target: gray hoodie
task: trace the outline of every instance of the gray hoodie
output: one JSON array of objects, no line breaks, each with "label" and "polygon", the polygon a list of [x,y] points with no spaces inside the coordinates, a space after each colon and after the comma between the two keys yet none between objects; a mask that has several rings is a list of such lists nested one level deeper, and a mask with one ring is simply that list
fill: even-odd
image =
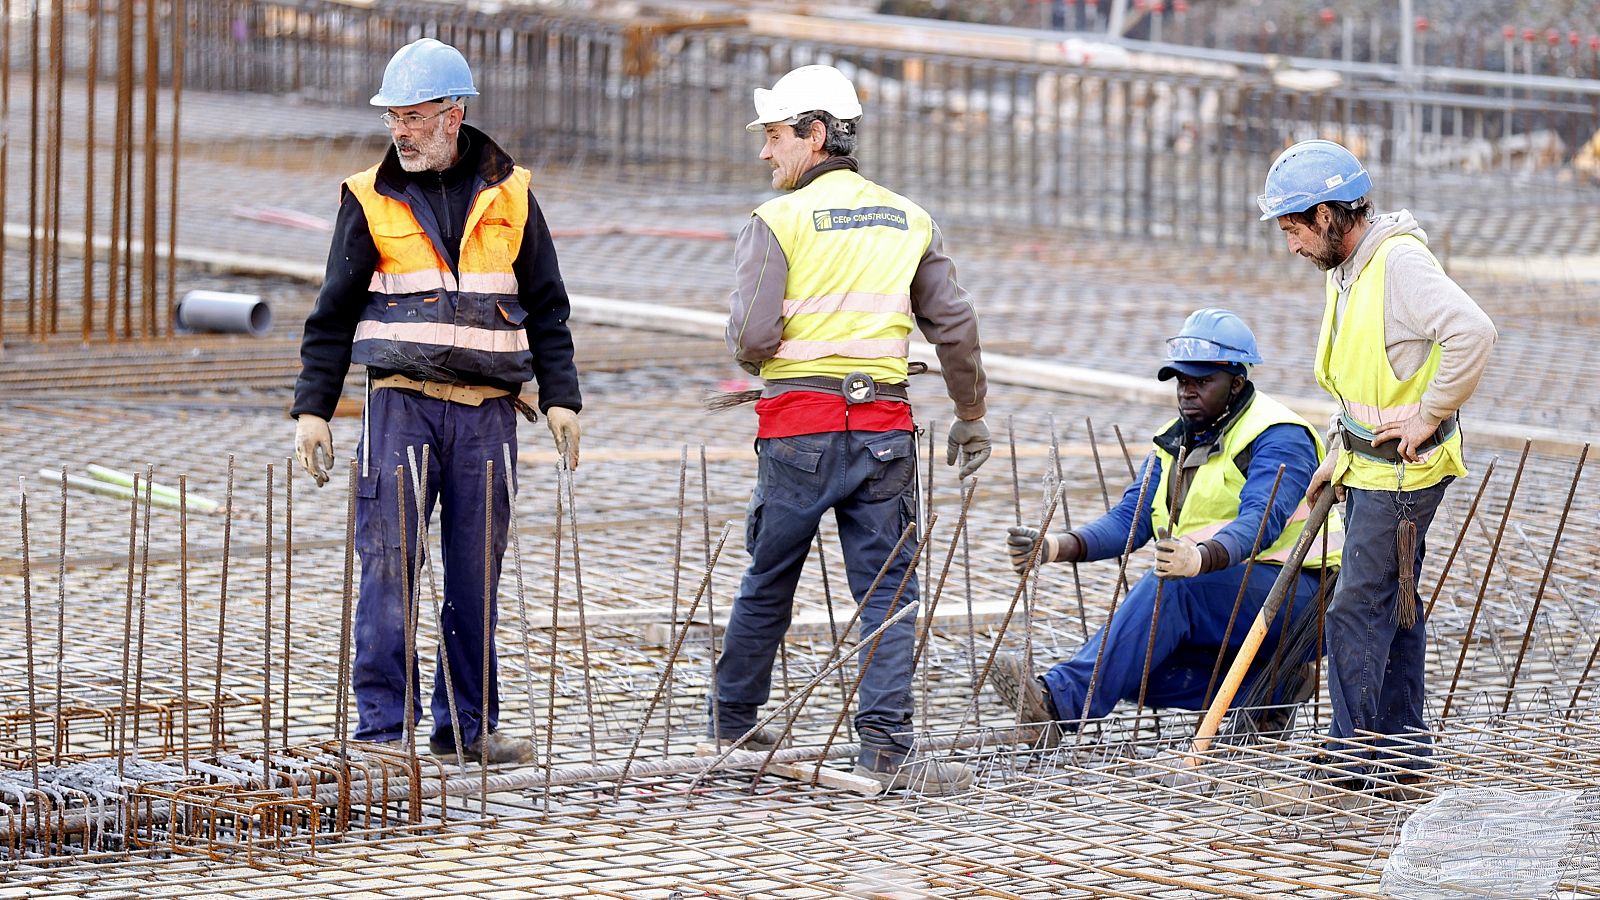
[{"label": "gray hoodie", "polygon": [[[1441,345],[1440,367],[1422,396],[1422,416],[1435,426],[1463,406],[1476,389],[1497,336],[1496,327],[1474,300],[1425,254],[1413,246],[1404,244],[1390,248],[1385,271],[1385,335],[1387,356],[1396,377],[1404,381],[1423,367],[1434,344]],[[1334,328],[1337,334],[1351,285],[1385,238],[1409,232],[1425,244],[1428,238],[1410,211],[1402,210],[1375,217],[1348,260],[1328,273],[1329,281],[1339,292]]]}]

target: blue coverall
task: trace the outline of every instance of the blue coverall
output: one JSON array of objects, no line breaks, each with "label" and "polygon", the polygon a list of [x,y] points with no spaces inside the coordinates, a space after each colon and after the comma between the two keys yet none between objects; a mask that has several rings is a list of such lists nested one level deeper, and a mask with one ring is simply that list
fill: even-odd
[{"label": "blue coverall", "polygon": [[[1165,582],[1145,698],[1148,707],[1203,709],[1213,671],[1262,517],[1269,518],[1261,546],[1274,542],[1302,499],[1318,461],[1313,440],[1304,427],[1282,423],[1268,428],[1253,441],[1237,519],[1211,538],[1224,546],[1234,563],[1216,571]],[[1108,624],[1099,629],[1070,659],[1053,666],[1043,677],[1058,719],[1070,721],[1084,718],[1084,702],[1101,644],[1107,644],[1088,710],[1088,718],[1105,717],[1119,701],[1138,700],[1159,580],[1152,569],[1133,584]],[[1085,543],[1085,561],[1113,558],[1124,551],[1130,528],[1136,527],[1133,547],[1141,547],[1153,538],[1149,503],[1155,492],[1152,486],[1134,524],[1141,483],[1138,479],[1125,490],[1119,503],[1103,516],[1074,532]],[[1228,643],[1224,667],[1243,641],[1282,567],[1258,561],[1252,568]],[[1315,614],[1319,572],[1308,568],[1300,573],[1292,600],[1284,601],[1295,622]],[[1280,611],[1252,665],[1241,694],[1270,669],[1283,628],[1284,614]],[[1141,468],[1152,468],[1151,485],[1159,483],[1162,462],[1153,452]],[[1280,463],[1286,468],[1270,509],[1266,504]],[[1279,660],[1280,672],[1290,672],[1310,657]],[[1204,465],[1234,465],[1233,461],[1213,454]]]}]

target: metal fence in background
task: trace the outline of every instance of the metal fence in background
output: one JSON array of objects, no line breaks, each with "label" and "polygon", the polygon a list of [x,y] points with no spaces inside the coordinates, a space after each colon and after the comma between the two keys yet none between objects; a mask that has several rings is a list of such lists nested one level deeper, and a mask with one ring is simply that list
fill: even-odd
[{"label": "metal fence in background", "polygon": [[1595,127],[1596,101],[1580,96],[1406,92],[1389,85],[1347,85],[1324,91],[1291,90],[1260,74],[1181,75],[977,59],[772,39],[735,27],[700,28],[657,22],[608,23],[514,10],[484,12],[419,2],[356,7],[328,0],[221,0],[204,5],[191,34],[187,81],[198,89],[294,93],[350,103],[365,103],[392,49],[421,35],[435,36],[458,45],[473,63],[483,95],[471,115],[523,158],[602,167],[618,176],[683,186],[759,184],[756,142],[741,130],[749,114],[749,90],[804,62],[836,63],[857,81],[868,107],[859,156],[874,177],[923,198],[943,215],[1079,227],[1121,235],[1172,236],[1231,245],[1267,244],[1275,236],[1255,223],[1253,198],[1272,156],[1292,141],[1317,135],[1343,141],[1372,165],[1385,206],[1447,202],[1462,178],[1517,185],[1511,193],[1529,203],[1574,190],[1567,159]]},{"label": "metal fence in background", "polygon": [[[855,79],[868,109],[859,155],[870,177],[915,196],[938,215],[985,223],[1027,223],[1232,246],[1275,245],[1276,235],[1257,222],[1253,200],[1272,157],[1294,140],[1321,136],[1346,142],[1373,169],[1381,208],[1418,204],[1473,223],[1486,247],[1513,239],[1486,210],[1597,195],[1575,175],[1570,159],[1596,125],[1596,98],[1573,94],[1429,92],[1347,82],[1327,90],[1299,90],[1279,84],[1268,73],[1178,74],[1003,61],[759,37],[731,21],[717,27],[664,21],[605,22],[512,8],[493,12],[414,0],[360,6],[332,0],[214,0],[189,6],[183,81],[189,90],[286,95],[317,103],[366,104],[393,49],[420,36],[434,36],[461,47],[474,67],[481,93],[469,115],[524,161],[584,168],[669,189],[751,189],[764,183],[757,141],[742,130],[750,114],[750,92],[794,66],[817,61],[838,65]],[[18,48],[12,68],[27,67],[26,48]]]}]

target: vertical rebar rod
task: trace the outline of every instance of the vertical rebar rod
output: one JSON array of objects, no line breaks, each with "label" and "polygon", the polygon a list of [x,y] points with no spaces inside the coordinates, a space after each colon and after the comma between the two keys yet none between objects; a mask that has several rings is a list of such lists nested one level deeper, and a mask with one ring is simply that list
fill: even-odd
[{"label": "vertical rebar rod", "polygon": [[[101,0],[89,0],[87,13],[89,18],[88,45],[86,53],[85,128],[85,152],[83,165],[84,191],[82,267],[82,306],[81,339],[86,342],[93,338],[95,322],[94,274],[95,270],[95,212],[98,203],[103,201],[96,194],[95,166],[97,153],[96,140],[96,109],[101,31]],[[175,22],[183,22],[183,18],[176,18]]]},{"label": "vertical rebar rod", "polygon": [[289,745],[288,733],[290,714],[292,606],[293,584],[293,482],[294,478],[293,459],[285,458],[284,538],[283,561],[284,572],[283,609],[282,676],[280,722],[280,741],[286,749]]},{"label": "vertical rebar rod", "polygon": [[108,255],[107,325],[108,337],[114,340],[120,335],[117,320],[120,302],[122,317],[120,336],[125,338],[131,334],[127,293],[122,287],[126,279],[124,249],[127,243],[126,225],[132,202],[129,180],[129,155],[131,151],[131,82],[134,3],[122,2],[115,5],[117,18],[116,55],[116,105],[112,143],[113,181],[110,207],[111,228]]},{"label": "vertical rebar rod", "polygon": [[[925,622],[914,652],[911,668],[916,671],[921,661],[927,646],[931,640],[934,627],[934,620],[956,552],[959,539],[966,534],[967,517],[975,490],[971,484],[963,489],[961,504],[954,532],[951,537],[950,545],[931,599],[927,605]],[[927,708],[925,704],[924,709],[924,720],[927,720]]]},{"label": "vertical rebar rod", "polygon": [[[1141,729],[1149,676],[1152,665],[1155,640],[1159,624],[1167,578],[1158,577],[1156,586],[1140,684],[1132,733],[1136,739]],[[1188,446],[1180,446],[1170,476],[1166,480],[1168,487],[1168,535],[1177,533],[1180,497],[1184,490],[1183,471],[1188,451]],[[1142,507],[1134,512],[1135,525],[1144,511]]]},{"label": "vertical rebar rod", "polygon": [[[514,459],[509,442],[503,442],[502,447],[504,467],[504,478],[507,496],[508,529],[513,557],[516,588],[517,615],[520,623],[521,641],[521,650],[528,701],[530,746],[537,747],[537,710],[534,698],[534,674],[531,652],[531,630],[527,609],[522,555],[516,505],[518,492],[515,478]],[[453,725],[454,730],[460,731],[458,726]]]},{"label": "vertical rebar rod", "polygon": [[118,712],[118,729],[117,754],[119,779],[125,774],[128,715],[128,695],[130,684],[129,673],[131,664],[132,633],[134,618],[134,579],[137,548],[140,473],[134,472],[132,482],[132,492],[129,499],[129,521],[128,544],[125,580],[125,596]]},{"label": "vertical rebar rod", "polygon": [[[876,634],[861,656],[856,675],[841,699],[839,712],[820,753],[809,783],[814,787],[819,784],[822,768],[840,731],[880,645],[886,629],[877,629]],[[930,516],[906,566],[906,571],[890,600],[885,615],[885,620],[893,618],[906,591],[913,581],[924,550],[937,520],[937,516]],[[860,605],[864,608],[871,600],[872,594],[862,597]],[[912,635],[915,642],[915,624],[911,621]],[[909,681],[905,688],[910,691]]]},{"label": "vertical rebar rod", "polygon": [[178,229],[179,168],[181,156],[180,127],[181,100],[184,80],[185,56],[185,36],[187,31],[186,0],[170,0],[172,55],[170,82],[171,108],[169,143],[169,173],[166,300],[166,327],[172,329],[175,325],[175,284],[177,263],[176,248]]},{"label": "vertical rebar rod", "polygon": [[189,767],[190,723],[189,706],[189,617],[188,566],[188,531],[187,474],[180,474],[178,479],[180,531],[179,593],[180,671],[179,685],[180,693],[180,710],[182,737],[180,747],[183,769],[187,774]]},{"label": "vertical rebar rod", "polygon": [[1126,442],[1119,426],[1113,423],[1113,430],[1118,442],[1130,479],[1136,477],[1136,471]]},{"label": "vertical rebar rod", "polygon": [[711,563],[707,566],[700,585],[687,611],[683,627],[678,629],[675,617],[672,626],[674,633],[668,657],[652,698],[637,726],[635,736],[615,786],[613,800],[620,797],[622,788],[631,770],[644,734],[655,711],[668,691],[673,675],[673,670],[701,599],[708,589],[716,565],[731,530],[731,523],[726,523],[714,550]]},{"label": "vertical rebar rod", "polygon": [[577,611],[583,685],[590,764],[597,764],[598,758],[596,731],[593,700],[593,682],[591,674],[590,647],[586,618],[585,599],[582,574],[581,549],[572,471],[562,461],[558,468],[566,496],[567,515],[571,531],[572,568],[574,583],[574,599]]},{"label": "vertical rebar rod", "polygon": [[147,464],[144,482],[145,489],[141,547],[140,582],[137,611],[137,625],[135,641],[135,657],[133,715],[134,754],[138,756],[143,704],[146,616],[148,601],[150,534],[154,470],[152,465]]},{"label": "vertical rebar rod", "polygon": [[490,735],[490,723],[497,692],[491,680],[491,657],[493,650],[493,602],[495,585],[493,577],[494,547],[494,462],[492,458],[485,460],[484,539],[481,625],[482,629],[481,658],[481,690],[477,740],[480,768],[480,816],[487,817],[488,788],[487,783],[491,744]]},{"label": "vertical rebar rod", "polygon": [[39,238],[39,213],[42,205],[39,196],[39,162],[41,158],[40,103],[40,16],[36,7],[31,10],[29,34],[30,98],[29,103],[29,125],[30,133],[28,186],[29,186],[27,251],[28,259],[27,295],[27,326],[29,337],[35,339],[39,337],[37,306],[39,298],[39,255],[41,250]]},{"label": "vertical rebar rod", "polygon": [[146,339],[158,336],[162,329],[156,317],[158,228],[157,224],[159,145],[157,131],[160,58],[159,49],[160,24],[157,0],[145,0],[144,107],[142,241],[142,278],[144,335]]},{"label": "vertical rebar rod", "polygon": [[[840,632],[836,619],[830,580],[828,575],[825,551],[825,547],[819,527],[815,540],[818,555],[819,573],[822,587],[829,626],[830,639],[835,646],[840,641]],[[845,688],[846,682],[844,674],[841,669],[839,684],[841,691]],[[715,683],[713,679],[713,699],[715,696]],[[795,712],[798,716],[798,707]]]},{"label": "vertical rebar rod", "polygon": [[[349,732],[349,710],[348,697],[351,690],[351,649],[354,591],[356,504],[359,478],[356,459],[350,458],[348,466],[344,557],[341,595],[340,630],[337,671],[337,693],[335,703],[335,734],[340,746],[339,753],[342,760],[347,759],[347,747]],[[341,803],[342,808],[348,805],[346,800]]]},{"label": "vertical rebar rod", "polygon": [[1435,584],[1424,614],[1424,620],[1431,618],[1433,610],[1459,552],[1469,527],[1474,520],[1479,504],[1492,477],[1499,460],[1498,455],[1491,458],[1472,500],[1467,513],[1459,528],[1450,553]]},{"label": "vertical rebar rod", "polygon": [[263,751],[262,760],[262,788],[272,788],[271,770],[272,750],[272,724],[271,705],[272,701],[273,575],[273,500],[275,489],[275,470],[273,464],[267,463],[266,469],[263,561],[264,565],[263,600],[263,651],[261,729]]},{"label": "vertical rebar rod", "polygon": [[1528,649],[1543,597],[1546,591],[1590,447],[1590,442],[1584,442],[1557,525],[1538,589],[1535,594],[1515,663],[1509,676],[1505,695],[1500,714],[1505,715],[1508,711],[1516,684]]},{"label": "vertical rebar rod", "polygon": [[431,444],[423,443],[420,465],[415,444],[406,446],[407,461],[410,465],[416,524],[414,543],[414,562],[411,569],[414,573],[408,604],[413,608],[420,628],[420,599],[422,575],[425,561],[431,612],[438,634],[437,650],[439,657],[439,670],[442,676],[453,745],[458,765],[463,773],[467,771],[464,739],[461,734],[460,717],[454,685],[453,667],[447,645],[443,611],[435,578],[434,560],[431,551],[428,531],[431,527],[431,517],[428,510],[429,476],[431,469]]},{"label": "vertical rebar rod", "polygon": [[[411,533],[407,527],[405,488],[405,470],[403,465],[397,465],[394,470],[396,508],[400,556],[402,611],[404,684],[403,693],[403,740],[409,758],[415,759],[416,716],[415,707],[418,689],[414,616],[416,607],[412,600],[414,581],[414,575],[408,538]],[[419,520],[416,525],[418,534],[423,528]]]},{"label": "vertical rebar rod", "polygon": [[[1531,440],[1526,440],[1513,479],[1485,568],[1473,609],[1462,638],[1461,648],[1440,718],[1447,719],[1451,710],[1466,656],[1470,648],[1475,627],[1498,555],[1500,544],[1519,488],[1520,482],[1531,447]],[[1414,601],[1409,597],[1400,597],[1397,602]]]},{"label": "vertical rebar rod", "polygon": [[58,544],[56,641],[53,752],[53,764],[60,766],[67,746],[65,730],[64,708],[65,652],[66,562],[68,513],[68,488],[67,471],[64,466],[61,471],[60,485],[59,540]]},{"label": "vertical rebar rod", "polygon": [[561,578],[561,566],[564,549],[564,499],[560,484],[564,462],[558,459],[557,466],[558,489],[555,493],[555,517],[552,568],[552,590],[550,612],[549,649],[546,724],[545,767],[545,782],[542,794],[542,813],[545,819],[549,818],[553,763],[558,655],[558,632],[560,620]]},{"label": "vertical rebar rod", "polygon": [[[1107,615],[1108,624],[1113,618],[1119,603],[1127,587],[1126,572],[1128,558],[1132,551],[1139,524],[1139,511],[1144,510],[1150,484],[1155,467],[1155,458],[1153,454],[1147,456],[1134,513],[1123,553],[1119,558],[1119,569],[1118,578]],[[1085,693],[1078,726],[1080,734],[1090,715],[1090,709],[1103,662],[1107,643],[1103,639],[1097,650],[1088,685]]]},{"label": "vertical rebar rod", "polygon": [[48,232],[46,242],[49,263],[46,299],[48,307],[48,334],[59,334],[60,278],[60,242],[62,199],[62,176],[64,145],[64,93],[66,56],[65,23],[67,13],[65,0],[54,0],[51,16],[51,55],[50,62],[52,89],[50,144],[48,163]]},{"label": "vertical rebar rod", "polygon": [[350,808],[350,771],[348,751],[349,727],[349,696],[351,692],[351,649],[354,582],[356,501],[358,490],[358,470],[355,458],[351,458],[348,463],[344,559],[340,614],[340,628],[334,713],[335,717],[335,737],[342,766],[335,826],[337,831],[345,831],[349,828]]},{"label": "vertical rebar rod", "polygon": [[21,534],[21,561],[23,588],[24,634],[28,707],[29,762],[34,796],[40,796],[40,780],[38,762],[37,708],[33,630],[31,553],[29,528],[28,499],[25,479],[18,477],[20,507],[19,511]]},{"label": "vertical rebar rod", "polygon": [[[720,735],[718,700],[717,695],[719,656],[717,637],[714,586],[708,586],[706,596],[707,619],[711,625],[708,632],[710,667],[710,700],[708,707],[711,724],[710,733]],[[700,465],[702,530],[703,534],[704,561],[709,564],[711,560],[712,545],[711,541],[708,467],[705,443],[700,443],[698,448]]]},{"label": "vertical rebar rod", "polygon": [[[676,630],[679,626],[679,613],[681,594],[681,577],[683,542],[684,537],[688,464],[687,459],[688,445],[684,444],[680,449],[680,459],[673,552],[670,628]],[[662,752],[664,756],[670,753],[672,723],[673,683],[669,677],[666,681],[663,712],[664,730],[662,740]],[[685,637],[692,623],[692,613],[683,620],[682,627]],[[669,673],[675,659],[675,653],[667,661]],[[715,622],[710,622],[707,627],[715,629]],[[681,637],[678,642],[681,647]]]},{"label": "vertical rebar rod", "polygon": [[[0,0],[0,122],[10,122],[10,96],[12,57],[12,0]],[[5,212],[8,208],[9,156],[9,141],[0,139],[0,220],[3,220]],[[0,298],[4,298],[7,282],[6,253],[0,251]],[[5,338],[4,305],[0,302],[0,342]],[[92,198],[85,201],[92,203]]]},{"label": "vertical rebar rod", "polygon": [[222,697],[224,674],[224,659],[231,549],[231,535],[234,512],[235,455],[229,453],[224,509],[223,533],[216,633],[215,672],[213,699],[211,713],[211,752],[213,756],[221,750],[225,737]]}]

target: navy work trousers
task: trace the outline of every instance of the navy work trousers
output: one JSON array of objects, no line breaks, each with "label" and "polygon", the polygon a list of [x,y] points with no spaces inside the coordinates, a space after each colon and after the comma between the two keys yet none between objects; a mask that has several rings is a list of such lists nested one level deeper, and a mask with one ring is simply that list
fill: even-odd
[{"label": "navy work trousers", "polygon": [[[1281,568],[1278,564],[1254,564],[1231,633],[1227,627],[1247,566],[1237,565],[1187,578],[1168,579],[1163,588],[1144,702],[1150,708],[1203,709],[1218,654],[1227,636],[1222,674],[1245,639]],[[1084,701],[1100,647],[1106,645],[1087,717],[1107,716],[1119,701],[1137,701],[1143,675],[1159,578],[1151,570],[1133,585],[1108,624],[1099,629],[1072,658],[1049,669],[1043,677],[1060,720],[1083,718]],[[1319,577],[1317,570],[1305,569],[1299,574],[1293,598],[1286,598],[1258,651],[1239,694],[1269,672],[1282,634],[1285,612],[1298,624],[1309,618],[1314,628]],[[1298,658],[1278,660],[1280,681],[1310,658],[1309,651]]]},{"label": "navy work trousers", "polygon": [[[509,398],[491,399],[476,407],[430,398],[399,389],[377,389],[369,394],[356,507],[357,548],[361,559],[361,584],[355,619],[353,685],[359,716],[357,740],[386,741],[403,737],[407,669],[413,680],[413,715],[420,721],[420,686],[415,659],[405,655],[406,586],[416,591],[419,620],[433,617],[426,563],[417,559],[417,499],[408,447],[421,465],[423,445],[430,447],[422,519],[430,522],[436,501],[440,507],[439,536],[443,559],[443,602],[439,624],[465,746],[477,740],[485,722],[492,733],[497,725],[498,703],[492,635],[495,599],[507,537],[509,510],[504,469],[504,444],[516,455],[516,414]],[[437,659],[431,707],[435,742],[453,742],[442,659]],[[485,591],[486,461],[494,461],[489,579]],[[483,681],[484,603],[491,612],[490,675],[486,699]],[[405,467],[397,482],[396,467]]]},{"label": "navy work trousers", "polygon": [[[737,738],[757,722],[757,709],[769,699],[773,661],[791,619],[794,593],[824,512],[834,510],[851,593],[862,609],[861,635],[871,634],[888,616],[892,599],[906,575],[918,539],[915,533],[905,544],[870,597],[865,594],[914,516],[915,445],[911,431],[824,433],[758,440],[759,474],[747,513],[746,544],[751,559],[733,606],[719,663],[715,688],[719,722],[713,723],[714,736]],[[910,746],[912,666],[916,616],[911,614],[886,631],[867,665],[868,641],[858,651],[865,672],[861,679],[855,723],[865,750],[882,756],[867,764],[895,765]],[[918,599],[914,574],[901,597],[901,607]]]},{"label": "navy work trousers", "polygon": [[[1346,499],[1343,568],[1327,613],[1326,630],[1329,690],[1334,714],[1330,728],[1331,748],[1402,768],[1424,768],[1431,751],[1423,711],[1426,628],[1415,586],[1407,597],[1400,598],[1396,531],[1402,516],[1415,522],[1414,572],[1421,577],[1426,535],[1451,478],[1429,488],[1406,492],[1348,489]],[[1419,605],[1416,624],[1404,630],[1398,626],[1397,604],[1402,601]],[[1357,737],[1358,732],[1370,732],[1395,738]],[[1340,740],[1355,737],[1348,745]]]}]

